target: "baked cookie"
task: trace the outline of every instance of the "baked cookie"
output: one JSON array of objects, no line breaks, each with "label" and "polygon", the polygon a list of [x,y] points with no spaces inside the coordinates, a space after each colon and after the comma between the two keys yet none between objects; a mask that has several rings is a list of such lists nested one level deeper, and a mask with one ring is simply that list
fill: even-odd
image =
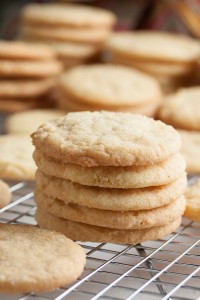
[{"label": "baked cookie", "polygon": [[0,178],[23,180],[25,179],[32,180],[34,179],[36,167],[34,162],[32,158],[33,146],[32,146],[30,137],[25,135],[14,135],[9,134],[5,135],[1,135],[0,138]]},{"label": "baked cookie", "polygon": [[200,222],[200,179],[198,179],[198,181],[194,184],[188,187],[185,193],[186,203],[186,209],[184,215],[185,216],[190,219],[196,222]]},{"label": "baked cookie", "polygon": [[46,156],[39,150],[34,150],[33,157],[36,164],[40,170],[49,175],[64,179],[71,180],[72,182],[76,182],[83,185],[94,186],[108,188],[121,188],[125,189],[134,188],[139,188],[164,185],[172,182],[179,178],[184,172],[186,165],[184,158],[179,154],[175,154],[168,159],[159,163],[141,167],[142,166],[120,167],[90,167],[90,168],[68,163],[62,163],[59,161]]},{"label": "baked cookie", "polygon": [[46,60],[53,59],[55,58],[55,54],[54,50],[47,46],[43,44],[28,43],[20,41],[5,41],[1,40],[0,43],[0,59],[4,59],[5,60],[9,59],[14,60]]},{"label": "baked cookie", "polygon": [[0,98],[20,98],[20,99],[25,101],[29,101],[29,99],[27,98],[38,97],[44,95],[48,93],[54,88],[56,84],[56,80],[52,78],[48,78],[46,79],[32,80],[28,79],[22,80],[24,79],[14,80],[1,80],[0,83]]},{"label": "baked cookie", "polygon": [[58,231],[64,234],[68,237],[74,240],[98,242],[104,242],[124,244],[135,244],[151,240],[156,240],[165,236],[169,234],[178,228],[181,222],[181,218],[178,219],[166,225],[158,226],[145,229],[127,230],[112,229],[108,228],[90,225],[71,221],[65,220],[61,218],[56,217],[38,208],[35,215],[36,220],[39,226],[45,228]]},{"label": "baked cookie", "polygon": [[111,111],[128,112],[132,112],[132,113],[145,115],[151,117],[155,116],[158,109],[160,105],[160,101],[139,105],[127,106],[123,107],[117,106],[118,107],[100,106],[95,106],[79,103],[75,101],[77,100],[70,97],[70,99],[67,95],[67,97],[61,93],[59,93],[59,94],[56,100],[57,100],[58,107],[69,112],[76,111],[95,111],[100,110]]},{"label": "baked cookie", "polygon": [[76,28],[52,26],[40,26],[42,25],[35,26],[35,24],[31,26],[32,25],[27,25],[25,24],[22,29],[22,36],[28,37],[29,39],[33,38],[34,39],[43,39],[49,39],[60,42],[69,42],[82,43],[89,44],[93,45],[101,43],[105,41],[110,33],[107,28],[80,28]]},{"label": "baked cookie", "polygon": [[[167,205],[156,208],[150,210],[130,211],[122,212],[124,211],[115,211],[90,208],[69,203],[68,204],[62,201],[57,198],[48,197],[42,190],[36,189],[34,198],[38,207],[47,212],[57,217],[76,222],[92,225],[108,228],[122,229],[124,230],[137,229],[141,229],[164,225],[172,222],[182,215],[184,213],[186,202],[185,204],[185,199],[183,196],[179,198]],[[122,200],[118,198],[119,202]]]},{"label": "baked cookie", "polygon": [[125,66],[109,65],[103,65],[98,64],[92,65],[78,66],[68,71],[63,75],[58,83],[60,88],[64,95],[75,98],[77,102],[94,106],[113,107],[122,107],[136,105],[140,105],[146,103],[152,103],[159,102],[161,98],[161,91],[158,82],[150,76],[140,72],[141,71],[134,70]]},{"label": "baked cookie", "polygon": [[198,85],[197,87],[183,88],[178,91],[174,94],[168,96],[163,103],[158,113],[158,118],[167,123],[172,125],[177,128],[183,129],[194,130],[200,130],[200,100],[199,102],[200,94],[200,88]]},{"label": "baked cookie", "polygon": [[0,224],[0,246],[1,250],[0,265],[1,272],[0,277],[0,292],[7,293],[17,293],[40,292],[49,291],[60,287],[75,281],[82,272],[85,264],[85,254],[83,249],[65,236],[59,233],[38,228],[33,226],[8,224]]},{"label": "baked cookie", "polygon": [[59,61],[51,59],[53,60],[32,61],[28,61],[6,60],[0,60],[0,77],[7,78],[19,78],[23,77],[34,78],[40,78],[54,76],[59,75],[63,69]]},{"label": "baked cookie", "polygon": [[55,119],[65,114],[64,112],[60,110],[50,109],[34,109],[36,110],[31,110],[23,112],[17,113],[11,115],[6,119],[5,126],[7,132],[12,134],[17,133],[26,134],[30,134],[34,132],[40,125],[50,120]]},{"label": "baked cookie", "polygon": [[168,63],[149,61],[138,61],[137,59],[127,60],[117,55],[112,55],[110,60],[112,63],[121,64],[127,65],[145,72],[155,76],[164,76],[168,77],[168,76],[172,77],[181,76],[193,72],[195,68],[196,70],[196,66],[189,64]]},{"label": "baked cookie", "polygon": [[8,205],[11,199],[11,192],[9,191],[9,187],[4,181],[0,180],[0,208],[4,207],[4,206]]},{"label": "baked cookie", "polygon": [[186,188],[187,180],[185,174],[184,174],[175,181],[166,185],[155,187],[151,187],[132,189],[121,189],[101,188],[81,185],[68,180],[64,180],[46,175],[42,172],[38,170],[36,173],[36,178],[37,188],[42,191],[48,196],[54,198],[58,198],[64,202],[98,209],[116,211],[128,211],[133,210],[137,211],[142,210],[147,210],[166,205],[172,202],[183,194]]},{"label": "baked cookie", "polygon": [[52,26],[50,25],[56,26],[60,25],[62,26],[79,28],[90,27],[94,28],[95,27],[104,27],[108,28],[114,25],[116,20],[115,16],[112,12],[108,11],[98,8],[91,7],[91,6],[67,4],[61,5],[63,4],[38,4],[30,4],[25,7],[22,11],[22,21],[23,23]]},{"label": "baked cookie", "polygon": [[[70,62],[71,60],[74,61],[80,62],[81,59],[86,59],[89,57],[93,56],[98,50],[96,46],[90,45],[89,44],[68,42],[67,43],[63,42],[53,41],[52,40],[47,38],[48,37],[44,37],[41,41],[42,41],[54,48],[59,58],[66,59],[66,61]],[[32,40],[36,42],[37,42],[41,40],[39,38],[29,38],[27,39]]]},{"label": "baked cookie", "polygon": [[184,157],[186,161],[186,169],[188,173],[200,173],[200,159],[199,155],[200,151],[200,132],[190,131],[182,130],[177,131],[179,132],[182,141],[182,145],[181,152]]},{"label": "baked cookie", "polygon": [[34,146],[48,156],[65,162],[77,164],[88,167],[97,166],[126,166],[156,164],[168,158],[179,151],[181,144],[179,135],[173,128],[161,122],[139,115],[128,113],[98,112],[79,112],[77,113],[70,113],[53,121],[43,124],[32,136]]},{"label": "baked cookie", "polygon": [[136,32],[114,33],[110,38],[107,43],[107,47],[111,52],[115,54],[120,55],[120,57],[132,60],[137,59],[137,61],[142,60],[150,60],[154,62],[161,62],[183,64],[196,64],[200,56],[200,46],[199,42],[191,38],[184,35],[179,35],[165,32],[153,31],[140,31],[142,30]]}]

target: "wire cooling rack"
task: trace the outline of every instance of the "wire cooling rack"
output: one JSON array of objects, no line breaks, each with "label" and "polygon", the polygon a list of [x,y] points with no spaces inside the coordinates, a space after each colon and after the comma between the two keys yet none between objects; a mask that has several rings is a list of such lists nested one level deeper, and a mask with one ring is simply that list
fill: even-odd
[{"label": "wire cooling rack", "polygon": [[[129,300],[134,299],[143,300],[170,299],[200,299],[200,228],[199,224],[184,220],[182,226],[174,233],[158,241],[148,242],[136,245],[123,245],[99,243],[79,243],[85,248],[87,255],[87,263],[84,271],[81,277],[74,283],[69,286],[58,289],[49,293],[21,295],[0,295],[0,300],[38,300],[53,299],[57,300],[66,299],[72,300],[105,299],[125,299]],[[13,194],[12,203],[0,210],[0,222],[37,225],[34,219],[35,205],[33,198],[34,182],[23,182],[19,183],[9,182],[10,188]]]}]

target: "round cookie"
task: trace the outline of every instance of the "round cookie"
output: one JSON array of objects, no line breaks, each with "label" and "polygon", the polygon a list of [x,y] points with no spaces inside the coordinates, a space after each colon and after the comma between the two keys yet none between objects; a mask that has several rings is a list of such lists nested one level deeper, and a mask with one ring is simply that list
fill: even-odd
[{"label": "round cookie", "polygon": [[137,244],[145,241],[154,240],[161,238],[171,233],[178,228],[181,223],[181,217],[171,223],[164,225],[145,229],[127,230],[112,229],[96,226],[75,222],[70,221],[59,218],[47,213],[47,212],[40,209],[36,211],[35,217],[40,227],[58,231],[61,232],[68,237],[74,240],[96,242],[114,243],[125,244]]},{"label": "round cookie", "polygon": [[90,28],[99,27],[104,27],[109,28],[115,24],[116,18],[112,12],[98,8],[91,7],[91,6],[67,4],[61,5],[63,4],[38,4],[30,4],[25,7],[22,11],[22,21],[26,23],[31,24],[53,26],[59,25],[69,27],[75,27],[82,28],[86,27]]},{"label": "round cookie", "polygon": [[198,85],[197,87],[183,88],[178,91],[174,94],[167,97],[163,103],[158,113],[158,118],[167,123],[172,125],[177,128],[183,129],[194,130],[200,130],[200,100],[199,102],[200,94],[200,88]]},{"label": "round cookie", "polygon": [[14,133],[30,134],[36,130],[40,125],[48,121],[56,118],[61,116],[65,114],[64,112],[60,110],[50,109],[34,109],[36,110],[31,110],[10,115],[6,120],[5,125],[6,131],[9,133],[16,134]]},{"label": "round cookie", "polygon": [[73,28],[57,27],[51,26],[53,27],[45,26],[32,26],[24,25],[22,29],[22,36],[28,37],[30,40],[31,38],[35,39],[39,38],[40,39],[50,39],[55,41],[66,42],[70,42],[94,44],[98,44],[104,42],[107,38],[110,32],[105,28],[77,28],[79,29]]},{"label": "round cookie", "polygon": [[25,77],[36,78],[54,76],[60,74],[62,70],[61,64],[56,60],[32,61],[25,61],[5,60],[0,60],[0,77],[11,78],[19,78],[23,76]]},{"label": "round cookie", "polygon": [[82,206],[71,204],[67,204],[57,198],[52,198],[47,196],[43,194],[42,190],[36,189],[34,198],[38,207],[47,212],[57,217],[76,222],[92,225],[108,228],[122,229],[126,230],[135,229],[143,229],[152,227],[159,226],[171,223],[183,214],[185,209],[185,199],[183,196],[179,198],[167,205],[157,208],[151,210],[139,211],[125,211],[127,212],[120,211],[100,210],[102,209],[89,208]]},{"label": "round cookie", "polygon": [[4,181],[0,180],[0,209],[5,206],[8,205],[11,199],[11,192],[9,191],[9,187]]},{"label": "round cookie", "polygon": [[14,60],[48,60],[54,58],[55,58],[55,54],[54,50],[47,46],[47,45],[31,43],[28,43],[20,41],[5,41],[1,40],[0,43],[0,59],[5,59],[5,60],[9,59]]},{"label": "round cookie", "polygon": [[0,292],[7,293],[21,293],[50,291],[54,289],[65,285],[75,281],[82,272],[85,264],[85,254],[83,249],[72,241],[60,233],[42,229],[33,226],[8,224],[0,224],[0,246],[1,250],[0,265],[1,272],[0,277]]},{"label": "round cookie", "polygon": [[165,63],[160,62],[144,61],[131,60],[131,61],[116,55],[112,55],[111,60],[112,63],[121,64],[127,65],[145,72],[150,74],[154,76],[169,76],[171,77],[182,76],[186,74],[190,74],[192,72],[196,69],[196,66],[188,64]]},{"label": "round cookie", "polygon": [[32,136],[34,146],[50,157],[67,162],[77,164],[88,167],[95,166],[127,166],[155,164],[168,158],[179,151],[181,145],[178,133],[171,127],[159,121],[154,120],[144,116],[127,113],[101,112],[80,112],[76,113],[69,113],[65,116],[53,121],[43,124]]},{"label": "round cookie", "polygon": [[184,173],[186,166],[185,160],[183,158],[180,154],[176,154],[168,159],[160,163],[142,167],[103,167],[99,166],[90,168],[81,166],[75,164],[63,163],[44,155],[38,150],[34,150],[33,157],[36,164],[40,170],[48,175],[57,177],[63,179],[71,180],[72,182],[76,182],[83,185],[94,186],[108,188],[121,188],[125,189],[136,188],[140,188],[152,186],[161,186],[172,182],[179,178]]},{"label": "round cookie", "polygon": [[74,99],[65,96],[60,94],[56,100],[59,108],[64,109],[69,112],[76,111],[95,111],[100,110],[128,112],[132,112],[132,113],[145,115],[151,117],[155,116],[158,109],[160,105],[160,102],[158,102],[154,101],[153,103],[149,103],[135,106],[125,107],[113,107],[93,106],[84,104],[74,101]]},{"label": "round cookie", "polygon": [[184,174],[175,181],[166,185],[155,187],[150,187],[138,189],[110,189],[93,187],[81,185],[67,180],[60,179],[46,175],[40,171],[36,171],[36,181],[38,189],[43,191],[48,196],[54,198],[58,198],[67,204],[71,203],[90,208],[95,208],[101,210],[109,210],[123,212],[133,210],[135,211],[148,210],[169,204],[181,196],[184,192],[186,187],[187,181],[185,174]]},{"label": "round cookie", "polygon": [[93,64],[95,65],[90,65],[78,66],[66,72],[61,77],[58,83],[63,93],[70,97],[77,99],[77,102],[90,105],[109,107],[120,107],[136,105],[140,105],[146,103],[158,102],[161,98],[161,91],[158,82],[152,77],[141,72],[125,66],[113,65]]},{"label": "round cookie", "polygon": [[117,55],[121,55],[127,59],[134,59],[145,61],[143,60],[158,62],[190,64],[196,63],[199,59],[200,55],[200,46],[199,42],[191,38],[184,35],[179,35],[165,32],[153,31],[141,31],[136,32],[114,33],[110,38],[107,43],[107,48],[113,53]]},{"label": "round cookie", "polygon": [[32,158],[33,148],[30,137],[26,135],[16,135],[8,134],[6,135],[1,135],[0,138],[0,178],[23,180],[25,179],[32,180],[34,179],[36,167],[34,162]]},{"label": "round cookie", "polygon": [[192,173],[200,173],[200,161],[199,157],[200,149],[200,132],[196,132],[183,130],[178,130],[179,133],[182,141],[182,145],[181,152],[186,161],[186,168],[187,172]]},{"label": "round cookie", "polygon": [[200,179],[198,179],[198,181],[194,184],[188,187],[185,193],[186,203],[186,209],[184,215],[185,216],[190,219],[196,222],[200,222]]},{"label": "round cookie", "polygon": [[23,80],[21,79],[17,80],[13,80],[9,79],[11,80],[1,80],[0,83],[0,97],[3,98],[18,98],[23,99],[28,102],[28,97],[37,97],[46,94],[52,90],[55,87],[56,81],[55,79],[49,79],[29,80]]},{"label": "round cookie", "polygon": [[[89,57],[93,56],[98,51],[97,47],[92,45],[86,44],[76,43],[72,43],[68,42],[68,43],[52,41],[50,39],[44,38],[43,41],[45,40],[45,43],[51,46],[55,49],[57,55],[64,60],[64,59],[73,60],[77,60],[77,62],[80,62],[81,59],[86,59]],[[41,40],[37,38],[34,40],[36,41]]]}]

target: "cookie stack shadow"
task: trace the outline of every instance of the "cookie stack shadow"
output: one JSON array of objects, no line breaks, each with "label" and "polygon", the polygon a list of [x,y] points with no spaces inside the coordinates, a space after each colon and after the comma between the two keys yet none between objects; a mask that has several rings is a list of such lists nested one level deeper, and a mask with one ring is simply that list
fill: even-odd
[{"label": "cookie stack shadow", "polygon": [[98,58],[100,52],[116,21],[115,15],[111,12],[98,8],[80,5],[70,4],[29,4],[23,9],[22,14],[21,37],[23,39],[38,42],[42,41],[43,42],[51,45],[55,50],[60,60],[65,68],[68,68],[78,64],[88,63]]},{"label": "cookie stack shadow", "polygon": [[[83,113],[71,113],[64,117],[40,127],[33,135],[33,142],[36,148],[33,157],[37,166],[35,200],[38,208],[35,217],[38,223],[42,227],[62,232],[68,237],[74,240],[97,242],[130,243],[134,244],[149,240],[155,240],[169,234],[178,228],[181,222],[181,217],[185,208],[185,200],[183,194],[186,187],[185,162],[179,153],[180,143],[178,135],[171,127],[143,116],[120,113],[81,112]],[[75,140],[81,126],[85,128],[86,135],[78,141],[82,146],[78,150]],[[67,132],[69,146],[67,151],[61,136]],[[157,135],[148,140],[148,135],[153,127]],[[93,134],[99,137],[105,144],[95,144],[95,138]],[[122,132],[126,132],[128,139],[122,137]],[[137,146],[128,142],[133,138]],[[91,134],[91,139],[86,140],[87,133]],[[113,141],[112,149],[107,145],[111,145],[109,139]],[[122,138],[122,143],[119,148],[118,141]],[[98,120],[94,133],[94,122]],[[132,154],[135,157],[130,164]],[[132,132],[137,123],[137,130]],[[156,145],[158,138],[160,145]],[[154,155],[151,146],[155,149]],[[144,143],[137,142],[142,139]],[[109,123],[111,128],[106,128]],[[74,134],[68,135],[69,131]],[[142,133],[141,129],[147,133]],[[149,140],[149,145],[145,144]],[[149,132],[147,128],[151,128]]]},{"label": "cookie stack shadow", "polygon": [[36,107],[47,107],[52,105],[54,100],[53,101],[52,93],[55,86],[55,77],[61,73],[62,68],[60,64],[56,59],[54,51],[46,45],[40,45],[28,44],[24,42],[6,41],[1,40],[0,43],[0,111],[18,111]]}]

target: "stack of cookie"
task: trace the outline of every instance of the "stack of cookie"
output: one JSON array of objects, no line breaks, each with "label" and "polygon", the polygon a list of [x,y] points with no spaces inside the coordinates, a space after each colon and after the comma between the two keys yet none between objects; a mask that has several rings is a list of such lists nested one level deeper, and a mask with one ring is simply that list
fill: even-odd
[{"label": "stack of cookie", "polygon": [[148,116],[154,116],[161,102],[161,91],[158,83],[154,78],[139,71],[124,66],[120,66],[97,64],[91,65],[77,66],[65,73],[58,82],[58,96],[57,100],[59,108],[69,111],[94,111],[98,110],[119,111],[130,112],[147,115]]},{"label": "stack of cookie", "polygon": [[134,32],[118,33],[112,35],[107,44],[107,60],[113,63],[128,65],[143,71],[156,77],[160,83],[165,93],[170,93],[182,86],[186,86],[195,85],[198,80],[197,76],[198,62],[200,58],[200,43],[189,37],[163,32],[143,31]]},{"label": "stack of cookie", "polygon": [[113,13],[98,8],[94,8],[87,6],[68,4],[30,4],[23,9],[22,16],[22,27],[21,32],[22,38],[28,40],[41,41],[52,45],[55,49],[60,60],[66,68],[92,60],[98,54],[111,31],[116,19]]},{"label": "stack of cookie", "polygon": [[39,106],[39,107],[49,105],[50,98],[48,98],[55,85],[55,76],[59,74],[62,69],[60,64],[55,57],[54,51],[46,45],[35,45],[22,42],[16,42],[0,41],[0,110],[11,110],[16,107],[16,110],[31,108]]},{"label": "stack of cookie", "polygon": [[200,173],[200,161],[199,157],[200,149],[200,100],[200,86],[194,87],[181,89],[177,92],[165,98],[165,100],[159,110],[158,114],[158,118],[164,122],[173,126],[178,129],[181,136],[182,144],[182,153],[186,160],[187,166],[187,171],[190,173]]},{"label": "stack of cookie", "polygon": [[36,185],[35,198],[38,208],[35,216],[39,226],[59,231],[74,240],[98,242],[129,243],[137,243],[153,239],[158,239],[174,231],[180,224],[185,207],[185,201],[183,194],[186,186],[185,163],[179,152],[180,146],[180,138],[178,134],[172,127],[144,116],[127,113],[101,112],[81,112],[77,113],[70,113],[55,120],[42,125],[32,136],[35,147],[34,159],[38,167],[36,178]]}]

